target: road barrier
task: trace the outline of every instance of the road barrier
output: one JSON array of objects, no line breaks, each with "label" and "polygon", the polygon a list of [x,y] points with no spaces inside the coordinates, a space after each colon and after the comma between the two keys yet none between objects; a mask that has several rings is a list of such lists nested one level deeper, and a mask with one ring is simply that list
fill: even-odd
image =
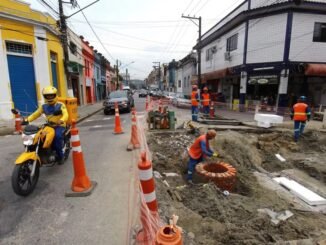
[{"label": "road barrier", "polygon": [[17,134],[21,134],[22,132],[22,125],[21,127],[22,119],[20,114],[19,111],[16,115],[15,113],[15,132],[13,133]]},{"label": "road barrier", "polygon": [[71,197],[77,197],[86,196],[90,195],[96,186],[98,184],[94,181],[90,181],[89,177],[87,176],[84,159],[80,141],[78,128],[77,130],[76,125],[76,121],[72,119],[71,139],[73,164],[74,172],[74,176],[71,187],[72,192],[67,192],[64,196]]},{"label": "road barrier", "polygon": [[139,149],[140,147],[139,137],[138,132],[136,116],[135,108],[132,108],[131,119],[131,138],[129,143],[127,147],[127,150],[130,151],[134,149]]},{"label": "road barrier", "polygon": [[153,176],[153,172],[152,165],[151,161],[146,158],[146,154],[144,151],[141,155],[141,159],[139,163],[138,164],[139,173],[139,177],[145,201],[149,209],[154,212],[157,212],[158,208],[155,191],[155,185]]},{"label": "road barrier", "polygon": [[123,132],[123,128],[122,130],[121,124],[119,112],[118,104],[119,103],[115,102],[115,125],[114,134],[122,134]]}]

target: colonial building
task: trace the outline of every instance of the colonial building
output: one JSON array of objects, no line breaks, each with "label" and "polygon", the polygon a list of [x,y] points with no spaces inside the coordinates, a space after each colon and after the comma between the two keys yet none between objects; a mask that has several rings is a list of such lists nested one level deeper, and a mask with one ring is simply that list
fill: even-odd
[{"label": "colonial building", "polygon": [[256,103],[260,101],[262,97],[270,97],[274,104],[283,107],[288,107],[291,103],[290,93],[296,96],[307,95],[312,105],[326,104],[326,0],[303,1],[299,6],[289,0],[270,0],[266,1],[254,0],[246,0],[203,35],[200,44],[202,51],[201,55],[202,61],[201,67],[202,73],[202,81],[207,84],[211,91],[223,93],[229,103],[239,99],[241,104]]},{"label": "colonial building", "polygon": [[96,101],[100,101],[101,99],[102,88],[101,75],[101,54],[96,51],[98,50],[94,50],[94,72],[95,90],[95,95]]},{"label": "colonial building", "polygon": [[86,102],[84,98],[84,93],[85,89],[83,73],[84,64],[84,60],[82,52],[82,42],[79,36],[69,29],[68,35],[69,53],[69,68],[71,83],[72,84],[73,96],[77,98],[78,105],[82,105],[87,103]]},{"label": "colonial building", "polygon": [[190,53],[185,57],[178,62],[178,66],[176,74],[176,82],[175,86],[176,88],[176,92],[186,94],[184,95],[189,95],[191,94],[192,86],[196,81],[197,77],[196,76],[196,69],[197,65],[196,56],[198,56],[194,53]]},{"label": "colonial building", "polygon": [[176,76],[177,67],[178,63],[173,59],[168,65],[167,76],[167,91],[174,92],[176,88],[175,86]]},{"label": "colonial building", "polygon": [[10,109],[14,107],[20,110],[25,115],[34,111],[43,101],[41,94],[42,89],[46,86],[51,85],[55,86],[58,90],[60,96],[66,96],[66,82],[64,74],[63,53],[55,20],[48,15],[31,9],[28,3],[12,0],[0,0],[0,89],[1,93],[0,100],[0,119],[11,119],[12,115]]},{"label": "colonial building", "polygon": [[83,36],[80,36],[82,43],[82,51],[84,62],[84,82],[83,82],[85,90],[84,92],[86,104],[95,103],[96,99],[96,94],[95,92],[96,88],[94,78],[94,50],[93,46],[90,46],[88,41],[85,41]]}]

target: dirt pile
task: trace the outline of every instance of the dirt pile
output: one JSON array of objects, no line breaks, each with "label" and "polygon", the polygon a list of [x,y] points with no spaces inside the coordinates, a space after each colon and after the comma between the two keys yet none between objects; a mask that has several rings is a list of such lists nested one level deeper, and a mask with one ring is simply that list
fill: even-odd
[{"label": "dirt pile", "polygon": [[[164,177],[156,180],[156,187],[161,217],[167,218],[174,213],[180,216],[179,225],[185,229],[185,244],[264,244],[301,239],[319,239],[326,234],[326,219],[325,215],[300,211],[292,209],[292,204],[284,200],[275,192],[266,189],[259,184],[253,172],[258,171],[272,172],[297,167],[302,153],[306,151],[318,158],[318,154],[323,154],[324,148],[319,142],[324,140],[323,136],[312,134],[307,134],[300,144],[291,144],[292,138],[291,132],[277,132],[265,134],[240,133],[232,131],[225,131],[218,134],[217,139],[212,143],[212,147],[220,153],[220,159],[233,165],[238,170],[237,182],[233,192],[226,197],[213,183],[208,183],[196,174],[194,180],[196,184],[192,186],[186,185],[185,179],[187,160],[184,156],[185,149],[192,144],[195,136],[184,133],[174,134],[151,134],[149,138],[149,146],[153,154],[153,160],[154,170],[159,172],[164,176],[163,172],[174,172],[180,175],[176,177]],[[258,212],[262,208],[268,208],[277,212],[289,210],[295,214],[287,220],[276,225],[272,224],[269,216]],[[288,159],[283,165],[275,156],[276,152]],[[317,168],[324,181],[323,168]],[[307,142],[311,142],[314,146],[305,147]],[[163,183],[165,179],[169,186]]]}]

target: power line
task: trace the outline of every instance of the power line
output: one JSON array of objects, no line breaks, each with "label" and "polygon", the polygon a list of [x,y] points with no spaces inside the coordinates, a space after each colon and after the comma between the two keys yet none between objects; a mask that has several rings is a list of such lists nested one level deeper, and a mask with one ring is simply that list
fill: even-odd
[{"label": "power line", "polygon": [[[97,39],[98,41],[109,56],[114,60],[116,59],[111,55],[111,54],[106,48],[95,31],[91,24],[88,20],[86,16],[83,11],[82,9],[81,12],[85,19],[91,29],[93,33]],[[81,9],[78,3],[77,4],[77,5],[79,8],[80,9]]]},{"label": "power line", "polygon": [[49,3],[44,0],[39,0],[37,1],[43,5],[43,6],[48,7],[46,8],[52,11],[52,12],[56,14],[56,16],[59,16],[59,12],[54,9]]}]

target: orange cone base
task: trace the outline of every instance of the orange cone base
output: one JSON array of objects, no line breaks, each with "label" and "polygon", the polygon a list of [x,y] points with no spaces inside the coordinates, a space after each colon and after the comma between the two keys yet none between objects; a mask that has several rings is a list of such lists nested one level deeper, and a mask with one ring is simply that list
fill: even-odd
[{"label": "orange cone base", "polygon": [[127,151],[131,151],[135,149],[139,149],[140,148],[140,144],[138,144],[134,145],[130,143],[129,145],[128,143],[127,150]]},{"label": "orange cone base", "polygon": [[146,234],[142,228],[138,233],[136,237],[136,241],[139,242],[144,242],[151,241],[152,239],[151,235],[150,234]]},{"label": "orange cone base", "polygon": [[93,191],[96,187],[97,186],[97,182],[93,181],[90,181],[90,186],[87,188],[83,188],[75,187],[65,193],[65,196],[68,197],[83,197],[91,195]]}]

